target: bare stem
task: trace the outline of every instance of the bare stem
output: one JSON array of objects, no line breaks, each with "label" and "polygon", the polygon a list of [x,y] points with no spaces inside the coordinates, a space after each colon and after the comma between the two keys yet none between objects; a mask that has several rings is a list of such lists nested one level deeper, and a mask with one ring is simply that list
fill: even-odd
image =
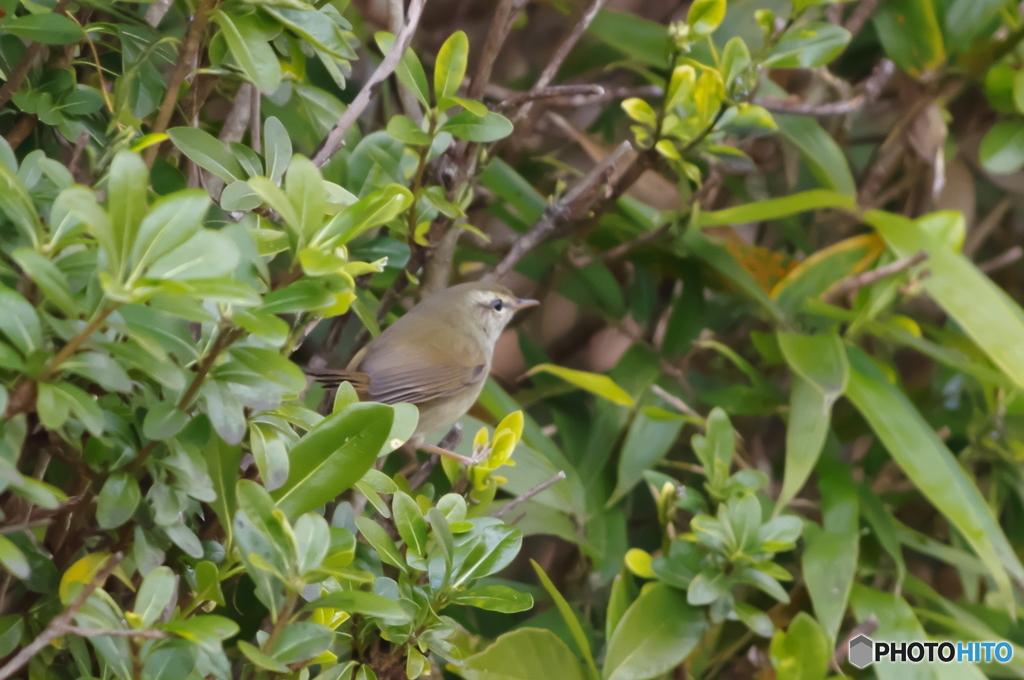
[{"label": "bare stem", "polygon": [[115,303],[99,312],[82,330],[68,341],[46,366],[39,378],[44,380],[58,370],[61,364],[73,355],[77,350],[103,323],[114,311],[120,307],[121,303]]},{"label": "bare stem", "polygon": [[918,265],[928,258],[928,253],[922,250],[910,256],[899,259],[893,262],[859,274],[849,276],[840,281],[829,293],[825,301],[829,302],[841,298],[849,293],[870,285],[882,279],[896,274]]},{"label": "bare stem", "polygon": [[560,471],[551,478],[527,491],[508,502],[495,513],[494,517],[500,518],[507,514],[516,507],[534,497],[552,486],[558,482],[566,479],[566,472]]},{"label": "bare stem", "polygon": [[124,558],[124,553],[118,552],[111,556],[72,602],[65,611],[53,618],[41,634],[26,646],[0,669],[0,680],[5,680],[15,674],[30,660],[56,638],[65,632],[76,614],[86,602],[93,592],[105,581],[121,562]]}]

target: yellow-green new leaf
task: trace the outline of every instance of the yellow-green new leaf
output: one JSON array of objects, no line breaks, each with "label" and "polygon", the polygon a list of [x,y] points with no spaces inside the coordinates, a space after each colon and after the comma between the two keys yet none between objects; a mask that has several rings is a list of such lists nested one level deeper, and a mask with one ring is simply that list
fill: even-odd
[{"label": "yellow-green new leaf", "polygon": [[609,400],[619,405],[626,406],[632,406],[634,402],[630,396],[609,377],[605,375],[582,371],[549,364],[540,364],[529,370],[526,375],[531,376],[541,372],[546,372],[554,375],[580,388]]},{"label": "yellow-green new leaf", "polygon": [[456,94],[465,75],[468,57],[469,45],[467,35],[462,31],[457,31],[448,38],[440,49],[435,66],[434,81],[435,97],[440,107],[442,100]]}]

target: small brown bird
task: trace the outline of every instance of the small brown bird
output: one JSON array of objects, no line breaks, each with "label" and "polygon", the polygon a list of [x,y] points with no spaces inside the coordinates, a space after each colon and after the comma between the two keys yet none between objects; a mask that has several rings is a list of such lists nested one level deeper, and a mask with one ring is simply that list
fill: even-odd
[{"label": "small brown bird", "polygon": [[419,408],[418,426],[409,442],[412,446],[440,452],[434,446],[423,446],[424,437],[443,428],[447,430],[472,407],[480,393],[490,370],[495,344],[517,310],[539,304],[536,300],[516,298],[505,286],[486,282],[471,282],[457,285],[429,296],[396,321],[355,355],[345,370],[309,371],[314,379],[329,386],[336,386],[346,381],[354,386],[361,399],[389,404],[412,403]]}]

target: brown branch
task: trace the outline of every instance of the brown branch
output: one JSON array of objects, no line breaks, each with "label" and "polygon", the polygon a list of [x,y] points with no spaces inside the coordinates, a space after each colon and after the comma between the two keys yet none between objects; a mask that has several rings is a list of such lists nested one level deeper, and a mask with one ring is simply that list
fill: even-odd
[{"label": "brown branch", "polygon": [[1024,257],[1024,248],[1018,245],[1011,248],[1000,255],[987,261],[977,265],[979,270],[986,274],[990,274],[1013,264]]},{"label": "brown branch", "polygon": [[852,37],[857,35],[880,4],[882,0],[861,0],[854,10],[849,18],[845,23],[844,28],[849,31]]},{"label": "brown branch", "polygon": [[212,368],[214,363],[220,354],[244,334],[244,330],[236,328],[229,330],[222,330],[220,335],[215,339],[207,354],[198,366],[192,381],[177,404],[179,410],[187,409],[198,392],[206,376]]},{"label": "brown branch", "polygon": [[[200,0],[177,58],[177,63],[168,83],[167,89],[151,133],[161,133],[165,132],[173,114],[180,92],[180,87],[191,70],[201,46],[202,40],[208,21],[208,16],[218,0]],[[145,158],[147,165],[151,167],[159,150],[160,144],[154,144],[147,150]]]},{"label": "brown branch", "polygon": [[35,128],[38,118],[37,114],[22,114],[8,133],[3,137],[14,151],[20,146],[20,145],[32,132]]},{"label": "brown branch", "polygon": [[[31,67],[33,62],[41,50],[43,44],[36,42],[32,42],[28,46],[24,54],[10,74],[7,80],[0,89],[0,107],[6,104],[20,87]],[[71,0],[60,0],[54,8],[52,13],[62,13]]]},{"label": "brown branch", "polygon": [[419,22],[426,0],[412,0],[404,28],[399,32],[391,49],[321,144],[312,160],[319,167],[325,165],[344,143],[344,138],[347,132],[366,108],[375,92],[386,79],[393,73],[410,44]]},{"label": "brown branch", "polygon": [[667,390],[655,384],[649,389],[657,395],[681,412],[685,414],[698,419],[704,421],[705,417],[688,405],[680,398],[670,393]]},{"label": "brown branch", "polygon": [[[606,4],[607,0],[593,0],[593,1],[570,32],[559,45],[551,59],[544,69],[531,89],[531,93],[546,89],[554,79],[568,55],[585,32],[602,7]],[[517,113],[513,121],[514,125],[527,119],[532,108],[533,102],[527,102]]]},{"label": "brown branch", "polygon": [[630,142],[624,142],[599,163],[562,198],[550,204],[542,215],[527,232],[517,239],[506,255],[496,266],[490,276],[494,278],[500,278],[509,272],[531,250],[552,236],[560,225],[584,215],[593,201],[600,186],[608,181],[617,164],[631,149]]},{"label": "brown branch", "polygon": [[124,553],[118,552],[107,559],[103,566],[82,590],[65,611],[54,617],[40,635],[23,648],[0,669],[0,680],[5,680],[17,672],[38,653],[66,630],[77,613],[96,589],[111,575],[124,558]]},{"label": "brown branch", "polygon": [[116,303],[100,311],[83,329],[68,341],[46,366],[38,379],[44,380],[56,371],[64,361],[71,357],[80,346],[84,342],[93,334],[114,311],[120,307],[121,303]]},{"label": "brown branch", "polygon": [[499,518],[507,514],[516,507],[549,488],[558,482],[566,479],[566,472],[560,471],[553,477],[518,496],[513,499],[500,508],[493,516]]},{"label": "brown branch", "polygon": [[837,300],[850,293],[872,284],[882,279],[896,274],[911,268],[925,261],[928,257],[928,253],[923,250],[910,256],[899,259],[893,262],[859,274],[849,276],[845,278],[829,291],[825,301],[829,302]]}]

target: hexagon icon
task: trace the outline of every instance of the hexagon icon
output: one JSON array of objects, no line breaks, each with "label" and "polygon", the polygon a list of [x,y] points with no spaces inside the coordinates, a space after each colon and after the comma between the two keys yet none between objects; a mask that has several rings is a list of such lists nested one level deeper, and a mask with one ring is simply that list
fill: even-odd
[{"label": "hexagon icon", "polygon": [[871,664],[873,660],[873,641],[865,635],[859,635],[849,641],[849,651],[848,658],[851,664],[857,668],[862,669]]}]

